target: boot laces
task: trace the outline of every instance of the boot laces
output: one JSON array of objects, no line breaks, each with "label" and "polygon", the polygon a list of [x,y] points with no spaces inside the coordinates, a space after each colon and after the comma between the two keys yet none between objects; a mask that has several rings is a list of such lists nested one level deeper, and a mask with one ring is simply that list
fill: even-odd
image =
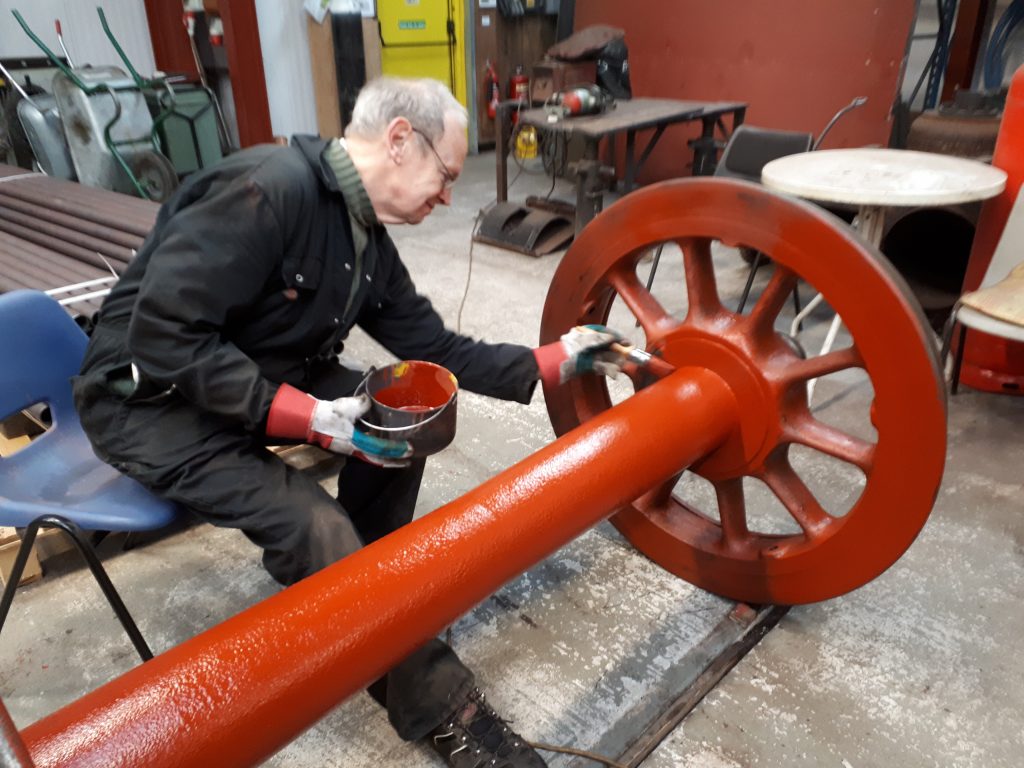
[{"label": "boot laces", "polygon": [[[462,768],[511,768],[514,764],[511,760],[523,745],[523,741],[495,711],[487,704],[485,696],[479,689],[474,688],[468,696],[466,703],[432,736],[433,746],[447,753],[446,758],[450,765]],[[449,750],[448,743],[454,740],[453,748]]]}]

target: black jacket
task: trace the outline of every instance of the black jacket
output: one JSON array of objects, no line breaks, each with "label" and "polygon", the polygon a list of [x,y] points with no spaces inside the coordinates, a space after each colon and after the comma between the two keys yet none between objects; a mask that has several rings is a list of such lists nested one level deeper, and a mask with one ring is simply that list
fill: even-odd
[{"label": "black jacket", "polygon": [[141,374],[140,388],[156,393],[168,390],[201,409],[238,422],[250,431],[261,428],[280,382],[310,391],[309,368],[337,352],[350,329],[356,324],[400,359],[424,359],[445,366],[456,375],[462,388],[498,398],[528,402],[539,375],[531,349],[520,345],[483,343],[448,331],[428,300],[419,294],[383,225],[372,226],[361,267],[355,257],[350,220],[336,178],[321,156],[328,142],[300,136],[291,147],[261,146],[234,154],[212,168],[192,176],[161,210],[153,231],[103,304],[74,392],[80,408],[117,392],[133,362]]}]

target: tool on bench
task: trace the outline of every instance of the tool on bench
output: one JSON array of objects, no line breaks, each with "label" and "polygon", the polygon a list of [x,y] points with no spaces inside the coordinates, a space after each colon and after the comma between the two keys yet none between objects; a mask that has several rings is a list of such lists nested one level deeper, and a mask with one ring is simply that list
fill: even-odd
[{"label": "tool on bench", "polygon": [[559,91],[547,100],[544,106],[549,122],[556,122],[564,118],[602,114],[615,107],[615,99],[608,93],[596,85],[581,85]]}]

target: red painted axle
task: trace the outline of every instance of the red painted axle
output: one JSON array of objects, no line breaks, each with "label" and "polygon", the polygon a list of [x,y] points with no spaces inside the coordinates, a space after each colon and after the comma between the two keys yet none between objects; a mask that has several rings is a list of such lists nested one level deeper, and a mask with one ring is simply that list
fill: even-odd
[{"label": "red painted axle", "polygon": [[500,587],[596,523],[721,446],[738,428],[739,405],[723,380],[706,369],[688,368],[677,372],[605,412],[457,500],[146,663],[27,728],[22,734],[38,767],[248,767],[262,761]]}]

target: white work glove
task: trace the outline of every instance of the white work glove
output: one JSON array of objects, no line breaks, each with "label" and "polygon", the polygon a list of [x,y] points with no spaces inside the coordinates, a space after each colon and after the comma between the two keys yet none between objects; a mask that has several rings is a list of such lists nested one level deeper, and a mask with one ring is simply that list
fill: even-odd
[{"label": "white work glove", "polygon": [[382,467],[406,467],[413,450],[407,441],[396,441],[369,435],[357,428],[357,421],[370,407],[369,397],[365,393],[352,397],[343,397],[332,401],[320,400],[289,385],[282,383],[271,405],[267,421],[267,436],[301,439],[336,453],[345,454]]},{"label": "white work glove", "polygon": [[318,400],[312,413],[311,429],[316,441],[332,452],[355,456],[365,461],[385,467],[407,466],[409,461],[402,461],[413,453],[408,441],[397,441],[370,435],[360,430],[356,425],[357,420],[370,409],[370,400],[366,392],[356,396],[339,398],[332,401]]},{"label": "white work glove", "polygon": [[617,378],[626,359],[622,351],[613,349],[613,345],[621,345],[625,340],[621,334],[605,326],[595,324],[575,327],[561,336],[560,340],[534,350],[542,380],[547,385],[563,384],[569,380],[585,373],[594,373]]}]

